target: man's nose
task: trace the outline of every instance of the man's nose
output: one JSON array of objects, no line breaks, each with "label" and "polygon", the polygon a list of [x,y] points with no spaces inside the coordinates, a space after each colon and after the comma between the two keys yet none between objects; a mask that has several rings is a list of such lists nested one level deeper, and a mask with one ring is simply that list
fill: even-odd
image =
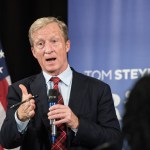
[{"label": "man's nose", "polygon": [[50,42],[47,42],[45,46],[45,52],[48,53],[52,53],[54,50]]}]

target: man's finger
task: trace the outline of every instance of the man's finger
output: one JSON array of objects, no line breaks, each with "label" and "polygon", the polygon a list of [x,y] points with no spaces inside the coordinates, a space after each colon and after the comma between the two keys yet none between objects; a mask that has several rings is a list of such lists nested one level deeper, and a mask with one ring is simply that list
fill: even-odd
[{"label": "man's finger", "polygon": [[27,95],[28,93],[27,88],[22,84],[20,84],[19,87],[21,90],[23,95]]}]

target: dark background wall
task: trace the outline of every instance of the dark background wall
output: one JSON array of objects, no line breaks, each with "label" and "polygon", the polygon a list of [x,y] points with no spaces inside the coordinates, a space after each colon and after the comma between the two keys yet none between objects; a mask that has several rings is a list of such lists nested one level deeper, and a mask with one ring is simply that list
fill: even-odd
[{"label": "dark background wall", "polygon": [[67,23],[67,0],[1,0],[0,5],[0,37],[4,52],[5,52],[5,56],[8,70],[11,77],[11,81],[14,82],[23,78],[37,73],[41,71],[39,66],[36,60],[32,55],[29,42],[28,39],[28,31],[31,24],[39,17],[52,16],[58,17],[66,23]]}]

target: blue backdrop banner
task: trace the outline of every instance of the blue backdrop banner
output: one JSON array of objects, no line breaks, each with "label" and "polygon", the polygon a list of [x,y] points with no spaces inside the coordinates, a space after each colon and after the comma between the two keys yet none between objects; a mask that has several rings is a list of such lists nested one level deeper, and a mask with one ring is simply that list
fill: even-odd
[{"label": "blue backdrop banner", "polygon": [[150,66],[149,62],[150,52],[150,18],[149,20],[150,12],[150,0],[69,0],[68,13],[69,18],[68,22],[69,30],[69,37],[71,41],[71,49],[69,55],[69,60],[72,67],[85,74],[99,79],[104,81],[110,85],[112,90],[114,101],[115,106],[118,118],[121,122],[124,110],[124,106],[125,100],[128,95],[133,84],[136,80],[146,74],[150,74]]}]

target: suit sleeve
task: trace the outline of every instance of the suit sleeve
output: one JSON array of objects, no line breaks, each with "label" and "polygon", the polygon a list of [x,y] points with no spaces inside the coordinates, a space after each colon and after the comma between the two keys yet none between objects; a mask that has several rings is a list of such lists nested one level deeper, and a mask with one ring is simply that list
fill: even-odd
[{"label": "suit sleeve", "polygon": [[10,86],[8,90],[7,101],[8,99],[8,104],[7,108],[6,117],[2,125],[0,134],[1,138],[1,145],[6,148],[13,148],[18,147],[21,143],[22,139],[23,141],[23,136],[18,130],[17,125],[15,119],[15,113],[18,107],[11,109],[10,110],[10,106],[20,101],[21,99],[21,93],[18,93],[19,89],[17,89],[12,86]]},{"label": "suit sleeve", "polygon": [[93,148],[104,143],[110,143],[116,141],[121,138],[120,128],[118,120],[116,116],[112,95],[110,88],[106,83],[104,87],[100,89],[103,92],[98,92],[93,94],[96,95],[92,97],[97,100],[93,100],[94,106],[97,111],[97,113],[93,115],[95,119],[88,118],[83,116],[79,116],[79,125],[77,134],[75,138],[74,139],[75,144]]}]

